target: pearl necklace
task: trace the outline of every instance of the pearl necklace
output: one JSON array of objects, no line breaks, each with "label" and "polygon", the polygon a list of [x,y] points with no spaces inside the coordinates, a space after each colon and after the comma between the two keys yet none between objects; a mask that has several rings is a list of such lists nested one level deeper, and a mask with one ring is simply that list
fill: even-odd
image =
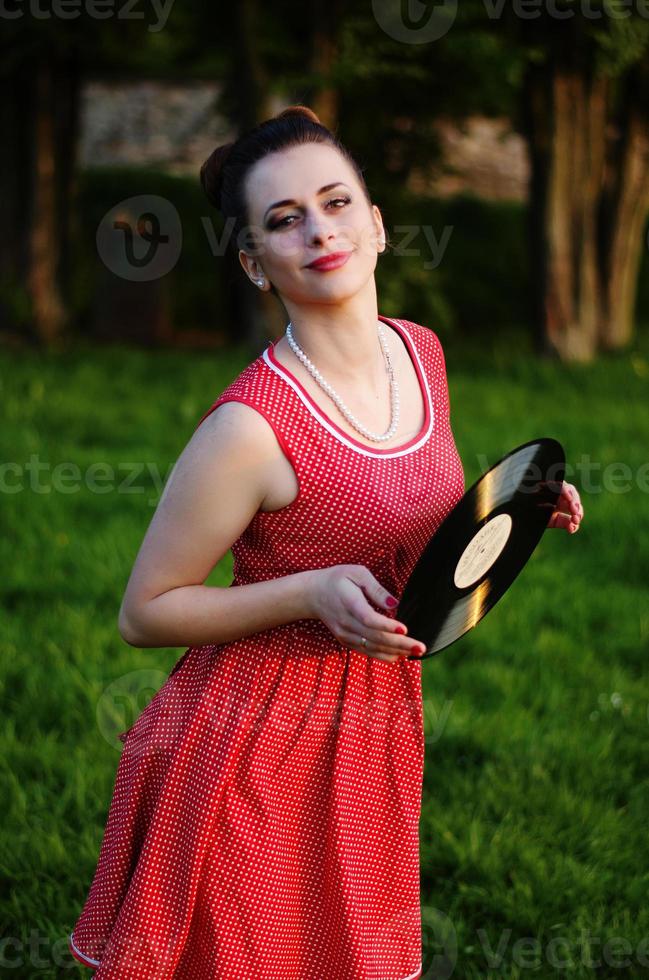
[{"label": "pearl necklace", "polygon": [[391,400],[391,409],[392,415],[390,427],[384,434],[380,435],[371,432],[362,425],[345,405],[331,386],[324,379],[295,340],[292,334],[292,326],[290,321],[285,332],[289,344],[296,355],[302,362],[313,377],[332,399],[350,424],[367,438],[373,441],[384,441],[390,439],[394,434],[397,428],[399,420],[399,392],[387,345],[385,340],[383,323],[378,321],[378,334],[390,378]]}]

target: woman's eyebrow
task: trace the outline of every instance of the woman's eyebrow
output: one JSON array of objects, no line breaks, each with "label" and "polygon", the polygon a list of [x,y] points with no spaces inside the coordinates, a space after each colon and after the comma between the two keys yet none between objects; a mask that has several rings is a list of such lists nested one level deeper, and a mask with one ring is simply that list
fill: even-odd
[{"label": "woman's eyebrow", "polygon": [[[281,207],[281,206],[292,205],[296,203],[294,199],[284,199],[273,204],[267,209],[263,217],[266,218],[269,212],[274,209]],[[337,181],[321,187],[317,193],[318,195],[328,191],[339,185],[349,186],[340,181]]]}]

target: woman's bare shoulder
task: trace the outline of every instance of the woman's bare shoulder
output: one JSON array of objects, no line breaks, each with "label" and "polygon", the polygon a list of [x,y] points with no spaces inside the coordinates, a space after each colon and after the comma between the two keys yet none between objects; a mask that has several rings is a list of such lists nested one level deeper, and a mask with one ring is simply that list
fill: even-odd
[{"label": "woman's bare shoulder", "polygon": [[216,440],[223,442],[236,441],[247,448],[258,446],[261,448],[272,447],[274,440],[273,428],[260,410],[247,403],[232,399],[221,403],[200,423],[193,435],[206,443]]}]

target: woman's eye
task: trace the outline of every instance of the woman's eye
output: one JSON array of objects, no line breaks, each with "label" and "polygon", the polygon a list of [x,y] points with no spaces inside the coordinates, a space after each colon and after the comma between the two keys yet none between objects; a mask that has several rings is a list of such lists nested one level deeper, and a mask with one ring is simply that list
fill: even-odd
[{"label": "woman's eye", "polygon": [[[288,215],[281,219],[271,226],[271,230],[282,227],[291,227],[285,223],[298,216],[297,215]],[[346,196],[327,200],[327,207],[331,204],[340,204],[344,205],[349,204],[352,200]]]},{"label": "woman's eye", "polygon": [[281,227],[285,226],[286,222],[290,219],[298,216],[293,215],[289,215],[284,218],[278,221],[271,225],[271,230]]}]

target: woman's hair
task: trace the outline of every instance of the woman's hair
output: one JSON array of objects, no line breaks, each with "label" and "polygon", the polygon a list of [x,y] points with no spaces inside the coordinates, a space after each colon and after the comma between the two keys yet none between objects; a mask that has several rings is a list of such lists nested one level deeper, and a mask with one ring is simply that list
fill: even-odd
[{"label": "woman's hair", "polygon": [[[200,170],[200,178],[203,189],[210,203],[219,210],[225,219],[234,219],[228,243],[238,252],[241,232],[249,225],[245,195],[245,183],[248,172],[254,164],[268,154],[301,144],[322,143],[336,148],[353,168],[370,207],[371,198],[361,169],[351,154],[334,133],[321,123],[317,115],[307,106],[298,104],[287,107],[276,116],[261,123],[245,132],[234,141],[217,147],[203,164]],[[271,291],[276,294],[275,287],[271,285]]]}]

